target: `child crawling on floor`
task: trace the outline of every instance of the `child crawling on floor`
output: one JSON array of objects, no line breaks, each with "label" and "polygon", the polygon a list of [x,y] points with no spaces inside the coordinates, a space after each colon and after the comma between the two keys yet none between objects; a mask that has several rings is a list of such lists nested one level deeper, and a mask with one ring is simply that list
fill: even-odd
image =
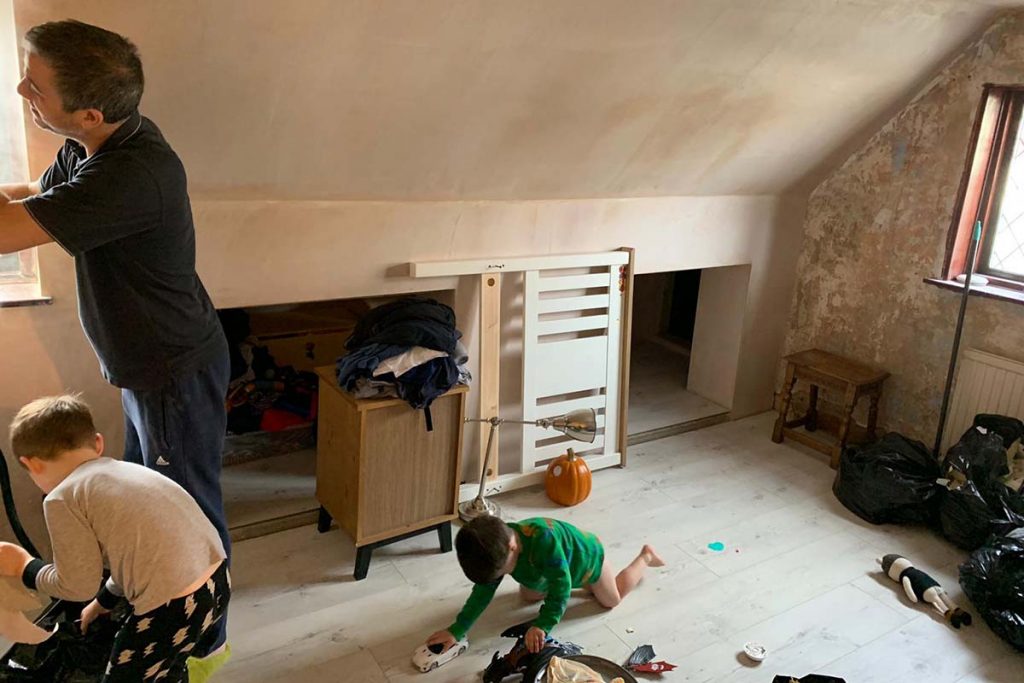
[{"label": "child crawling on floor", "polygon": [[[225,614],[230,596],[230,580],[221,538],[191,496],[172,480],[143,466],[104,457],[104,440],[95,427],[87,405],[74,395],[40,399],[20,409],[10,428],[12,451],[37,486],[46,494],[43,505],[54,561],[46,563],[15,544],[0,543],[0,575],[19,577],[28,588],[53,597],[89,603],[81,613],[81,627],[84,632],[95,619],[108,613],[123,597],[132,607],[116,634],[103,683],[137,683],[143,680],[179,683],[189,680],[189,656],[195,651],[206,651],[217,636],[215,625]],[[106,566],[111,576],[100,588]]]},{"label": "child crawling on floor", "polygon": [[462,528],[456,537],[456,551],[461,568],[474,587],[469,598],[451,626],[430,636],[427,645],[443,644],[445,650],[463,638],[491,601],[502,579],[508,573],[519,583],[522,598],[530,602],[544,601],[539,613],[526,635],[526,645],[531,652],[538,652],[565,612],[572,588],[585,588],[606,608],[614,608],[640,581],[647,567],[664,567],[664,562],[651,546],[645,544],[636,558],[618,574],[614,574],[597,535],[580,530],[568,523],[546,518],[532,518],[516,523],[506,523],[493,516],[484,516],[474,520]]}]

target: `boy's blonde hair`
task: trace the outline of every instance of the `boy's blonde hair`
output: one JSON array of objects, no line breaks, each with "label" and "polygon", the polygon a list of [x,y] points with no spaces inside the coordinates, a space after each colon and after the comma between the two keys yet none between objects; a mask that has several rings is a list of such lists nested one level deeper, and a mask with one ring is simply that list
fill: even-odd
[{"label": "boy's blonde hair", "polygon": [[88,406],[77,394],[39,398],[21,408],[10,425],[11,447],[16,457],[29,457],[52,461],[64,452],[93,445],[97,431]]}]

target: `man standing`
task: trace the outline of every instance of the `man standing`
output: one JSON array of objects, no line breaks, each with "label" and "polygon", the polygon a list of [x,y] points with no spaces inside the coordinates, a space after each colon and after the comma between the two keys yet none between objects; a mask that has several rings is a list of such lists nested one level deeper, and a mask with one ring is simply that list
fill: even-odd
[{"label": "man standing", "polygon": [[[75,258],[81,323],[109,382],[121,388],[126,424],[125,458],[161,472],[190,492],[230,548],[219,480],[226,422],[224,400],[230,373],[227,344],[210,299],[195,270],[195,236],[184,167],[157,127],[137,111],[145,82],[136,46],[120,35],[76,21],[58,21],[33,27],[25,36],[25,74],[18,86],[37,126],[67,139],[53,163],[35,183],[0,186],[0,253],[9,253],[55,241]],[[223,630],[213,653],[218,656],[224,644]]]}]

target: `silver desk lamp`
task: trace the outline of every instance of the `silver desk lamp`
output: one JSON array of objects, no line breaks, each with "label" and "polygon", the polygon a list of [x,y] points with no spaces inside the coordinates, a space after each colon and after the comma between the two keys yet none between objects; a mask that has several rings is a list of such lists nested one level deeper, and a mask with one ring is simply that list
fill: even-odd
[{"label": "silver desk lamp", "polygon": [[469,419],[465,422],[486,423],[490,424],[486,450],[480,477],[479,494],[472,500],[459,505],[459,516],[465,523],[478,517],[491,515],[501,518],[501,510],[499,506],[485,497],[486,477],[494,440],[497,430],[502,424],[522,424],[553,429],[575,440],[587,443],[594,443],[597,433],[596,411],[592,408],[573,411],[559,417],[532,421],[510,420],[498,417]]}]

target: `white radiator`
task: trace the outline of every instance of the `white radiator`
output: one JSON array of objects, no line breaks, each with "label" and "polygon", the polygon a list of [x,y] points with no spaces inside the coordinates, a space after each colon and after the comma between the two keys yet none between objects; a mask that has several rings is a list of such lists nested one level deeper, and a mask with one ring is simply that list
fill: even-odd
[{"label": "white radiator", "polygon": [[975,415],[981,413],[992,413],[1024,419],[1024,363],[972,349],[966,349],[963,353],[959,364],[942,445],[942,454],[955,444],[972,423]]}]

